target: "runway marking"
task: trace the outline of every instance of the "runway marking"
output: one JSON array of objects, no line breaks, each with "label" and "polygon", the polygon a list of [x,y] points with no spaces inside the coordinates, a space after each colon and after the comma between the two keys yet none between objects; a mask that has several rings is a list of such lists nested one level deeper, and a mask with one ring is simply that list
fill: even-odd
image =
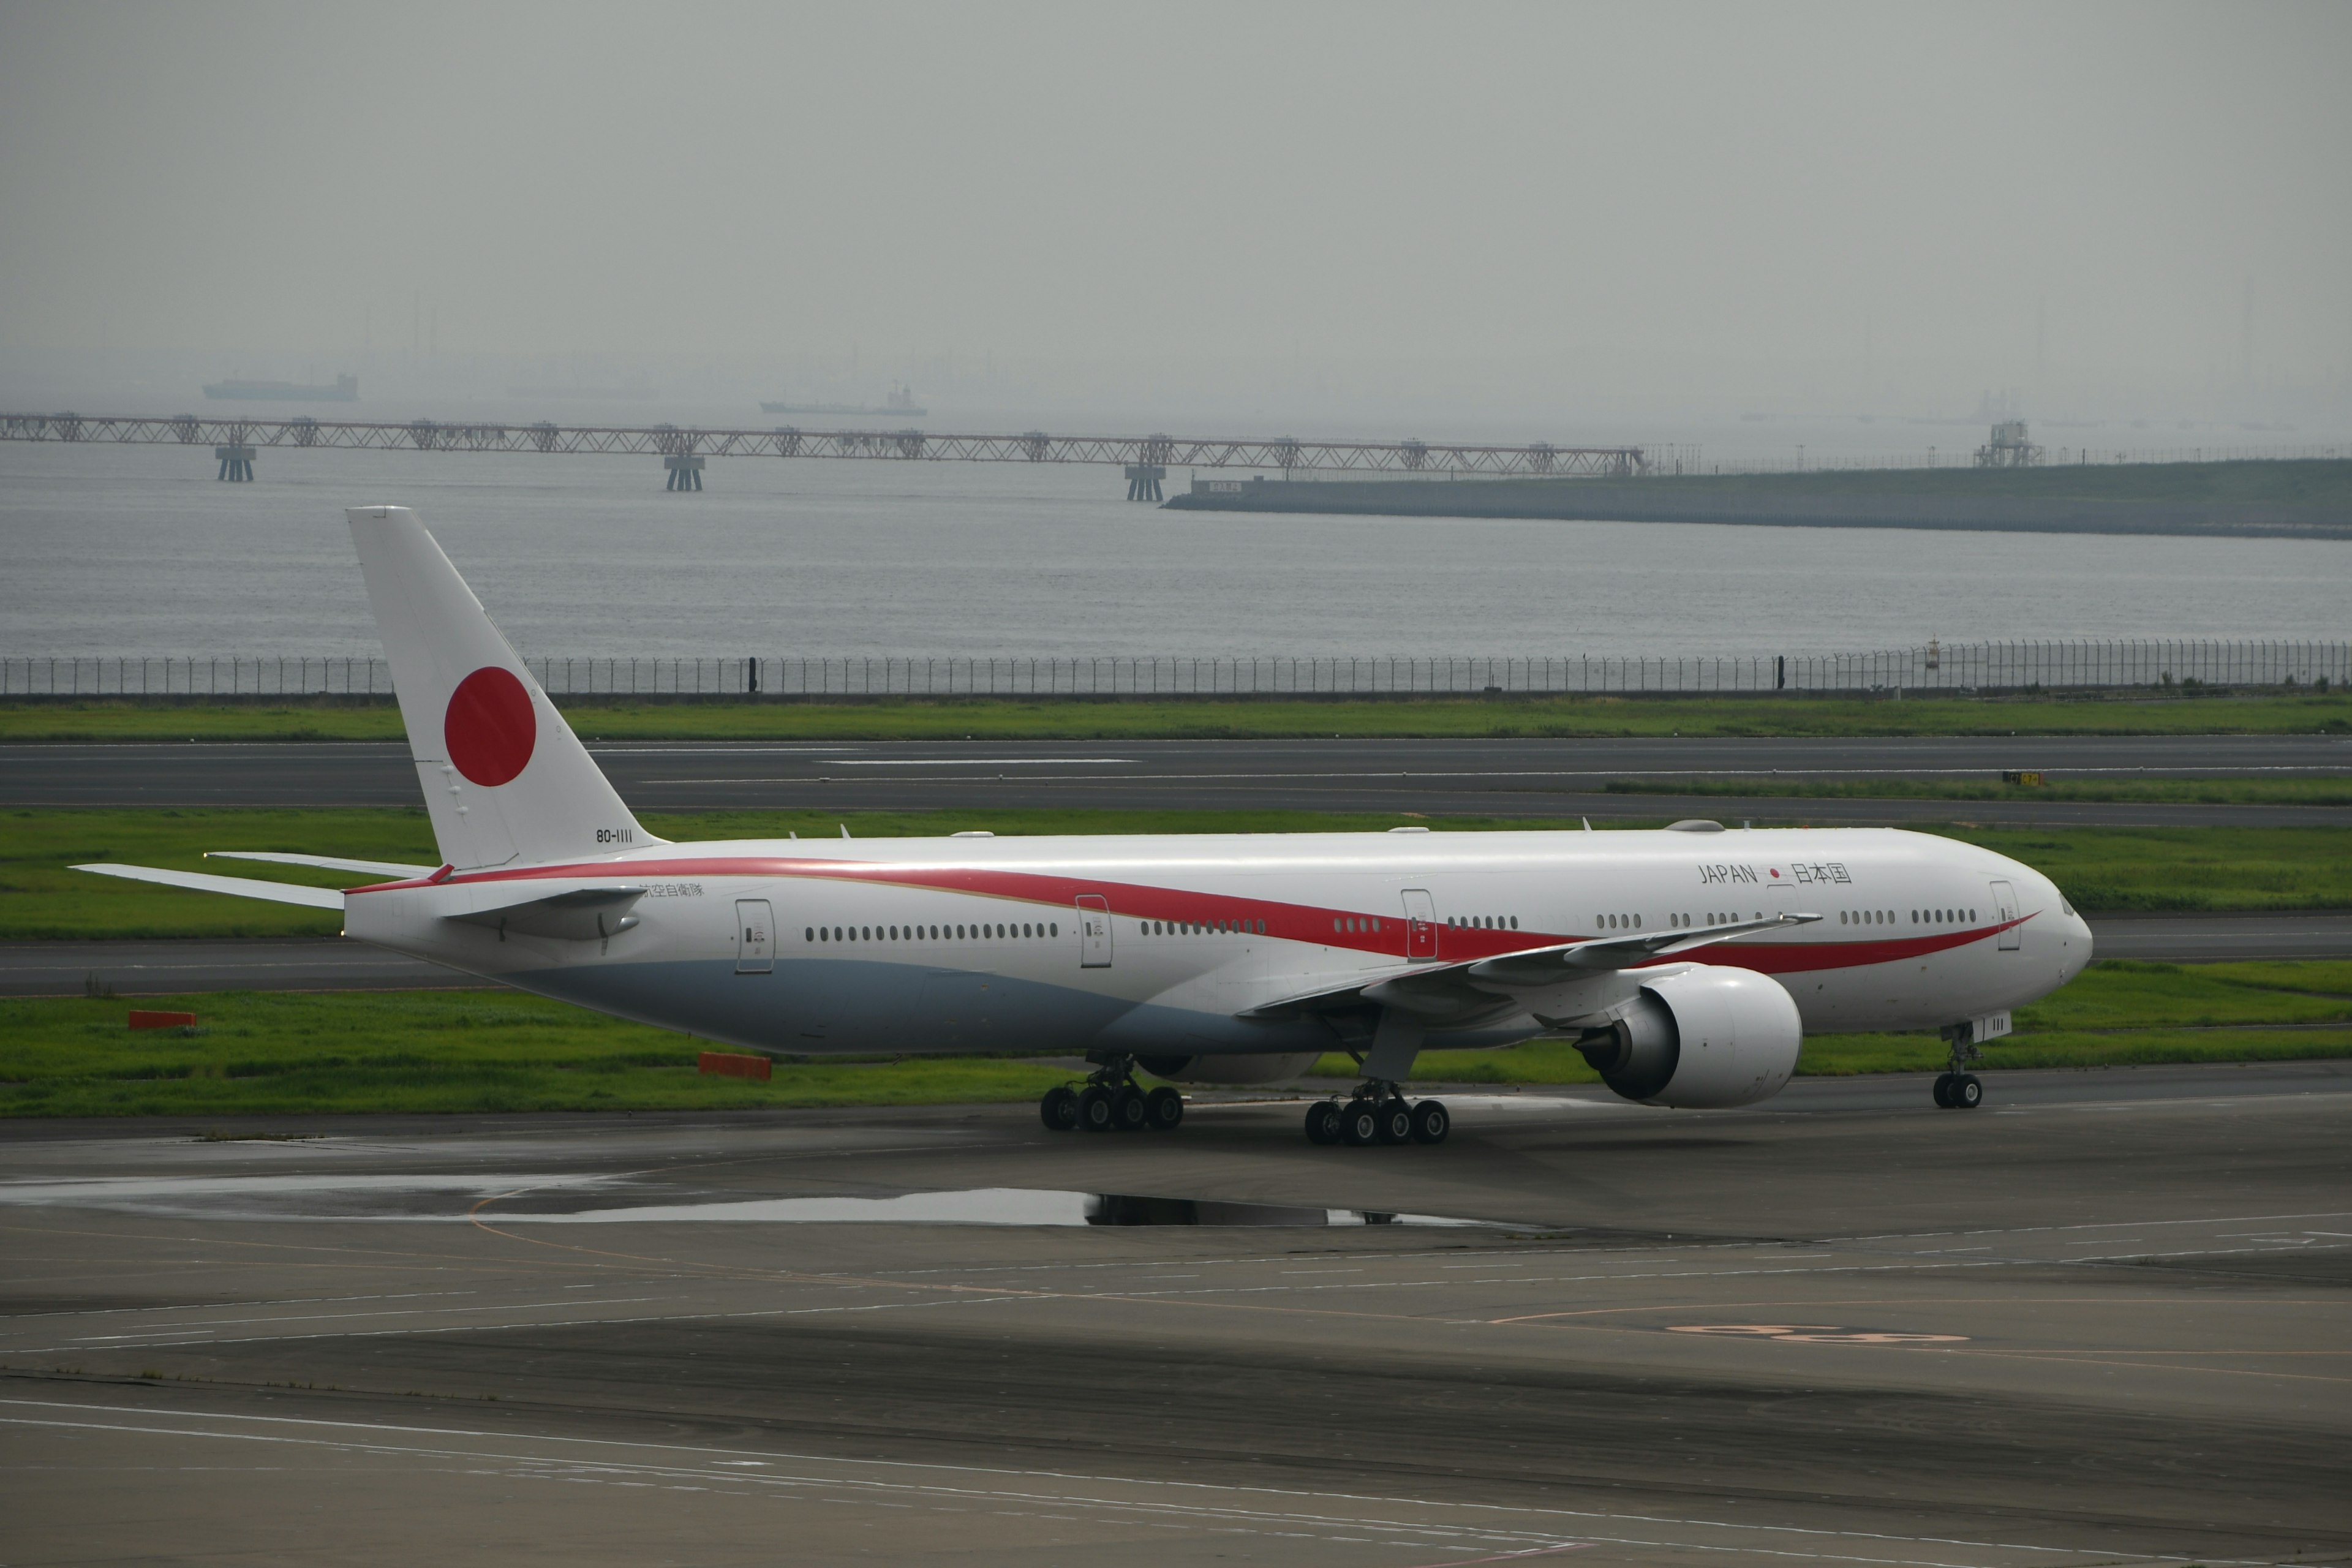
[{"label": "runway marking", "polygon": [[1694,1335],[1732,1337],[1782,1342],[1864,1344],[1956,1343],[1967,1342],[1970,1337],[1958,1334],[1847,1330],[1832,1325],[1803,1325],[1726,1324],[1722,1325],[1670,1325],[1662,1331]]},{"label": "runway marking", "polygon": [[572,1301],[500,1304],[342,1314],[313,1314],[199,1321],[135,1331],[129,1334],[82,1336],[77,1342],[141,1339],[155,1334],[183,1333],[194,1329],[226,1326],[248,1326],[258,1323],[301,1322],[417,1315],[426,1311],[489,1312],[583,1305],[613,1305],[640,1303],[659,1298],[644,1297],[623,1299],[614,1302],[584,1303]]},{"label": "runway marking", "polygon": [[[143,1338],[137,1348],[171,1348],[343,1338],[594,1328],[659,1322],[725,1321],[914,1310],[926,1307],[1067,1302],[1175,1305],[1298,1315],[1426,1321],[1424,1315],[1399,1312],[1347,1312],[1307,1307],[1279,1307],[1210,1297],[1428,1289],[1459,1283],[1439,1279],[1195,1287],[1179,1290],[1013,1291],[983,1296],[962,1285],[910,1286],[838,1276],[813,1278],[785,1274],[762,1278],[848,1289],[919,1289],[943,1292],[928,1300],[611,1317],[592,1316],[529,1321],[225,1337]],[[1761,1276],[1895,1273],[1937,1269],[2053,1266],[2068,1260],[2025,1258],[1920,1264],[1904,1263],[1833,1266],[1828,1268],[1694,1270],[1570,1276],[1508,1283],[1598,1283],[1655,1279],[1706,1279]],[[1465,1326],[1508,1326],[1594,1314],[1590,1309],[1444,1321]],[[530,1310],[542,1308],[625,1304],[659,1298],[636,1298],[612,1303],[569,1301],[469,1309],[465,1310]],[[64,1345],[18,1347],[15,1354],[58,1353],[93,1347],[76,1342]],[[157,1336],[185,1332],[177,1328],[158,1328]]]},{"label": "runway marking", "polygon": [[[1795,1540],[2100,1557],[2115,1562],[2226,1564],[2228,1568],[2272,1568],[2265,1560],[2120,1552],[2109,1548],[2065,1546],[1528,1506],[1002,1468],[770,1452],[760,1462],[828,1466],[918,1477],[967,1476],[1131,1488],[1173,1500],[1163,1502],[1059,1496],[911,1479],[901,1481],[787,1474],[716,1478],[786,1489],[821,1488],[934,1495],[961,1501],[1015,1501],[1049,1507],[1080,1506],[1131,1514],[1187,1515],[1241,1527],[1275,1522],[1454,1537],[1509,1538],[1509,1532],[1467,1521],[1452,1527],[1319,1513],[1277,1513],[1206,1500],[1216,1496],[1264,1497],[1469,1514],[1657,1526],[1790,1539],[1788,1548],[1577,1534],[1597,1542],[1918,1568],[1981,1568],[1976,1563],[1794,1549]],[[556,1466],[672,1480],[701,1477],[670,1464],[604,1460],[567,1461],[529,1454],[461,1449],[327,1433],[375,1434],[534,1446],[564,1451],[614,1450],[690,1456],[692,1463],[712,1465],[719,1454],[740,1458],[743,1450],[646,1441],[503,1434],[468,1429],[199,1411],[173,1413],[100,1404],[0,1398],[0,1405],[118,1419],[94,1420],[0,1414],[0,1425],[341,1448],[441,1459],[478,1458],[526,1466]],[[185,1425],[200,1421],[311,1430],[319,1435],[287,1435],[280,1431],[215,1431]],[[1570,1544],[1555,1535],[1539,1544],[1554,1549]],[[1078,1517],[1040,1514],[1058,1521],[1083,1522]]]},{"label": "runway marking", "polygon": [[[243,1302],[214,1304],[240,1306],[251,1309],[277,1306],[339,1304],[351,1302],[471,1296],[479,1293],[476,1289],[450,1291],[419,1291],[326,1298],[283,1299]],[[202,1310],[203,1303],[182,1303],[167,1305],[131,1308],[100,1307],[0,1315],[0,1324],[54,1317],[100,1317]],[[593,1289],[593,1285],[571,1287],[566,1289]]]}]

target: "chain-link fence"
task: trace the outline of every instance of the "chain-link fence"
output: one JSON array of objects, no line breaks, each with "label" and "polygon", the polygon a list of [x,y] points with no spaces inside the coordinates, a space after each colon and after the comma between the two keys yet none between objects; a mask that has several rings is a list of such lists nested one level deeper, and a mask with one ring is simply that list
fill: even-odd
[{"label": "chain-link fence", "polygon": [[[553,695],[833,697],[1335,695],[1940,691],[2341,685],[2352,677],[2352,644],[2291,641],[2051,641],[1979,643],[1857,653],[1657,658],[1148,657],[1072,658],[530,658],[526,663]],[[383,696],[394,690],[386,661],[356,658],[0,658],[0,696]]]}]

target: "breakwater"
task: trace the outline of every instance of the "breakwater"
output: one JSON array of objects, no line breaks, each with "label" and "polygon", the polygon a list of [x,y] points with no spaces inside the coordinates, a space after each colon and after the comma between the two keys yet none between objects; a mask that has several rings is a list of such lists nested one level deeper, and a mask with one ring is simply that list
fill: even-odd
[{"label": "breakwater", "polygon": [[2157,534],[2352,540],[2352,460],[2308,460],[2063,466],[2013,469],[1959,468],[1826,471],[1816,473],[1657,476],[1635,479],[1526,479],[1449,481],[1209,479],[1166,503],[1172,510],[1264,512],[2112,534]]}]

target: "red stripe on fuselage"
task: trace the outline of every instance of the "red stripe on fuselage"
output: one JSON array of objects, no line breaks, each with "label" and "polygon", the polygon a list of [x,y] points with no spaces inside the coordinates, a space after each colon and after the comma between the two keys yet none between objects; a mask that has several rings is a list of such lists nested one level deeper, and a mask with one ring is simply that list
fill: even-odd
[{"label": "red stripe on fuselage", "polygon": [[[1267,937],[1360,951],[1405,961],[1406,921],[1401,915],[1317,907],[1059,875],[961,866],[913,866],[793,858],[744,857],[645,860],[503,868],[375,884],[345,890],[351,896],[391,890],[500,883],[531,879],[604,880],[699,877],[772,878],[847,882],[959,893],[1067,910],[1081,893],[1108,897],[1118,916],[1193,925],[1265,920]],[[1682,962],[1720,962],[1769,974],[1895,963],[1966,945],[2032,919],[2031,914],[1996,924],[1916,936],[1857,942],[1780,941],[1749,942],[1742,938],[1633,966]],[[1597,940],[1590,936],[1439,925],[1437,962],[1451,963]],[[1380,931],[1329,929],[1348,921],[1380,922]]]}]

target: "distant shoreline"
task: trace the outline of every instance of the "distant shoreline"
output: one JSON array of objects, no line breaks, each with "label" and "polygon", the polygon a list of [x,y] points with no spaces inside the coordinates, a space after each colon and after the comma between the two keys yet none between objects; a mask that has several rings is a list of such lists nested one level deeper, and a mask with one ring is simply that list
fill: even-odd
[{"label": "distant shoreline", "polygon": [[2352,540],[2352,460],[2287,460],[1984,469],[1830,470],[1817,473],[1654,477],[1641,479],[1289,480],[1267,478],[1203,480],[1235,488],[1181,494],[1165,503],[1169,510],[1811,527]]}]

